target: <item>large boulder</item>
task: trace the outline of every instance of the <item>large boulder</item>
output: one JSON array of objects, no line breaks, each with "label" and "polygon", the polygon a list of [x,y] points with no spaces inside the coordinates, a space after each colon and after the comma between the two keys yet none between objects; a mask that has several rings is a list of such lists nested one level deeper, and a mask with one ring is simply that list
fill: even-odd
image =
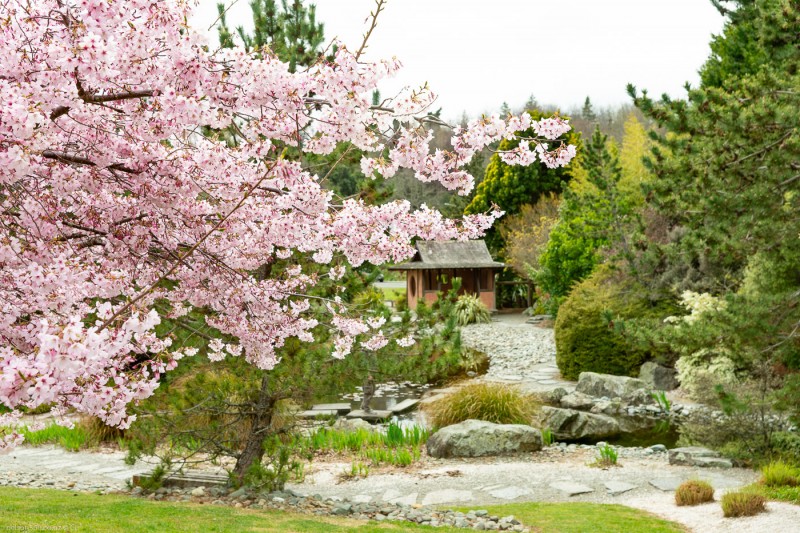
[{"label": "large boulder", "polygon": [[639,378],[652,388],[658,390],[668,391],[677,388],[679,384],[676,378],[676,370],[662,366],[654,362],[646,362],[641,366],[640,371]]},{"label": "large boulder", "polygon": [[518,424],[498,424],[476,420],[468,420],[461,423],[445,427],[430,436],[427,442],[428,455],[438,458],[491,456],[538,451],[542,449],[543,443],[540,431],[529,426]]},{"label": "large boulder", "polygon": [[647,389],[647,384],[640,379],[623,376],[610,375],[591,372],[582,372],[579,376],[578,384],[575,391],[595,397],[621,398],[629,395],[639,389]]},{"label": "large boulder", "polygon": [[619,422],[613,417],[601,414],[597,414],[568,409],[545,406],[541,410],[542,425],[550,429],[559,440],[588,440],[612,437],[621,434],[621,429]]},{"label": "large boulder", "polygon": [[560,400],[560,406],[569,409],[584,410],[588,410],[592,409],[594,403],[592,397],[577,391],[563,396]]}]

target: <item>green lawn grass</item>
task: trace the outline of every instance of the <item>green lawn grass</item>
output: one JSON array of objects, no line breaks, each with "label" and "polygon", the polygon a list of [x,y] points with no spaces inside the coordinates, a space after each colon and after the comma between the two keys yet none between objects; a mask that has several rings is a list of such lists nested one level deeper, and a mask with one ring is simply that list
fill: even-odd
[{"label": "green lawn grass", "polygon": [[[464,531],[460,529],[423,527],[404,522],[365,523],[357,520],[294,514],[275,511],[238,509],[221,506],[149,501],[121,495],[101,495],[41,489],[25,489],[0,487],[0,529],[20,529],[83,532],[237,532],[256,531],[303,532],[437,531],[441,532]],[[624,506],[581,503],[525,503],[485,507],[490,513],[502,516],[512,514],[535,531],[559,533],[582,532],[673,533],[685,531],[680,526]]]},{"label": "green lawn grass", "polygon": [[382,287],[378,290],[381,290],[384,296],[384,301],[396,301],[400,297],[406,295],[406,290],[401,288],[390,288]]}]

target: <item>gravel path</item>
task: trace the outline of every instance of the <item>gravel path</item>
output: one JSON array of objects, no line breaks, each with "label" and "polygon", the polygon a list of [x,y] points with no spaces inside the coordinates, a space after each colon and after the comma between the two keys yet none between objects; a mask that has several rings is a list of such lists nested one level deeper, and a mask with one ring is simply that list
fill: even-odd
[{"label": "gravel path", "polygon": [[732,490],[756,481],[758,475],[751,470],[686,467],[669,465],[665,452],[645,455],[646,449],[621,449],[620,466],[605,470],[589,466],[595,451],[580,447],[565,449],[551,447],[526,459],[514,458],[499,458],[479,460],[435,460],[428,458],[420,467],[399,471],[370,473],[367,478],[353,481],[341,482],[339,473],[348,468],[350,464],[328,463],[315,465],[304,483],[290,486],[298,493],[344,498],[364,502],[388,502],[415,505],[465,506],[476,509],[486,505],[525,501],[614,503],[641,509],[680,524],[697,533],[789,533],[800,532],[800,506],[783,503],[768,503],[768,512],[755,517],[731,519],[723,518],[719,502],[695,507],[676,507],[672,487],[687,479],[705,479],[715,487],[717,501],[726,490]]},{"label": "gravel path", "polygon": [[480,379],[508,382],[519,382],[525,390],[532,392],[544,392],[560,387],[570,390],[574,390],[575,382],[566,381],[561,378],[555,362],[556,349],[553,329],[527,324],[525,315],[496,315],[491,323],[470,325],[462,328],[462,339],[464,346],[486,353],[490,361],[488,372]]}]

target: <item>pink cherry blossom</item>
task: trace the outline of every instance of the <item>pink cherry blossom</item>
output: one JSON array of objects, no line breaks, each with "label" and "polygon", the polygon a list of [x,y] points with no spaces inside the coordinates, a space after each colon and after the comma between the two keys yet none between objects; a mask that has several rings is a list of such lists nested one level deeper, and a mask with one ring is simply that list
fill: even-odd
[{"label": "pink cherry blossom", "polygon": [[[328,269],[331,280],[341,279],[344,264],[399,262],[413,256],[412,239],[442,240],[479,238],[502,213],[494,212],[451,220],[428,208],[414,210],[404,200],[373,207],[358,200],[335,201],[314,172],[285,157],[282,145],[324,155],[346,140],[369,154],[361,164],[365,175],[388,178],[401,168],[411,169],[418,178],[466,194],[475,183],[464,167],[476,152],[531,126],[530,116],[484,117],[454,131],[453,150],[430,151],[431,132],[423,126],[435,94],[427,87],[404,91],[376,108],[371,103],[372,90],[401,67],[397,60],[365,62],[340,44],[334,58],[297,73],[271,55],[256,56],[241,49],[212,50],[201,31],[186,25],[192,2],[180,0],[6,0],[0,19],[0,234],[0,403],[12,409],[55,402],[58,414],[69,409],[101,417],[106,423],[125,428],[133,421],[126,406],[152,395],[164,373],[195,352],[155,333],[162,316],[177,318],[202,307],[208,324],[230,340],[209,343],[209,358],[240,356],[263,370],[280,363],[276,350],[290,337],[312,342],[317,320],[310,316],[307,291],[318,279],[297,267],[265,280],[253,274],[263,265],[303,252]],[[336,301],[329,304],[330,324],[339,331],[332,357],[346,357],[356,342],[375,348],[384,338]],[[541,143],[570,128],[557,118],[533,126],[543,138],[528,139],[508,161],[530,165],[534,150],[547,166],[566,164],[575,148],[562,146],[549,153]],[[0,435],[0,449],[11,449],[22,437],[11,429]],[[228,141],[204,128],[231,133]]]}]

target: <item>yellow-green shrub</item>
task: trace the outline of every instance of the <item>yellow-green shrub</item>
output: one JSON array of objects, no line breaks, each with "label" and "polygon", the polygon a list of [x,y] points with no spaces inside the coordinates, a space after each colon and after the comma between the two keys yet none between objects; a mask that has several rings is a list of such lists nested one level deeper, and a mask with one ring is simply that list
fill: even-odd
[{"label": "yellow-green shrub", "polygon": [[424,411],[429,418],[432,426],[440,428],[472,419],[502,424],[530,424],[537,412],[540,404],[535,398],[521,393],[515,388],[500,384],[488,383],[475,383],[460,387],[454,392],[424,407]]},{"label": "yellow-green shrub", "polygon": [[562,376],[568,379],[577,379],[580,373],[586,371],[619,375],[638,375],[639,367],[651,356],[648,352],[636,346],[614,327],[615,319],[654,318],[669,314],[666,309],[651,306],[643,289],[608,266],[601,266],[597,271],[574,288],[559,309],[555,325],[555,337],[557,350],[556,361]]},{"label": "yellow-green shrub", "polygon": [[763,484],[769,487],[793,487],[800,484],[800,470],[782,461],[773,461],[762,468],[762,480]]},{"label": "yellow-green shrub", "polygon": [[677,506],[692,506],[713,501],[714,489],[710,484],[704,481],[696,480],[690,480],[681,484],[675,492],[675,501]]},{"label": "yellow-green shrub", "polygon": [[766,498],[763,496],[754,492],[741,491],[739,492],[731,492],[723,495],[721,501],[724,517],[731,517],[752,516],[757,514],[766,510]]}]

